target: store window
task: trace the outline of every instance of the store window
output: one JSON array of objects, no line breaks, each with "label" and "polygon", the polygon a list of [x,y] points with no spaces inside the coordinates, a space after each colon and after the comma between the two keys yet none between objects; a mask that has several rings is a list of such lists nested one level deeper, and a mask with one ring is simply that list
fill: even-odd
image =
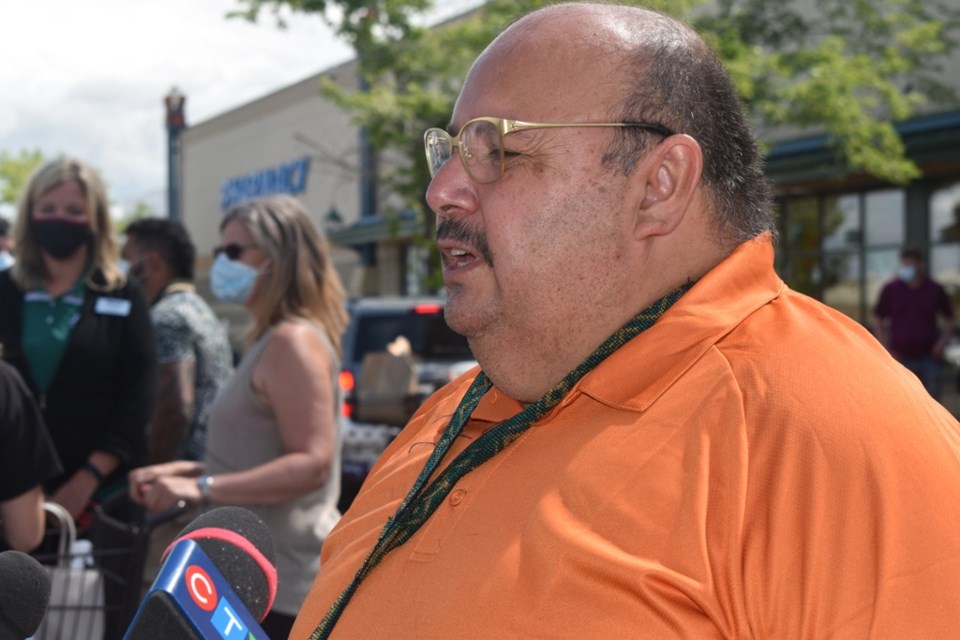
[{"label": "store window", "polygon": [[[782,239],[777,262],[781,275],[791,288],[815,297],[863,324],[869,323],[870,310],[883,284],[891,277],[898,261],[898,255],[906,236],[906,197],[904,191],[896,188],[876,191],[830,194],[784,199],[780,201],[782,215],[780,225]],[[953,201],[960,204],[960,182]]]},{"label": "store window", "polygon": [[819,297],[820,288],[819,243],[818,198],[796,198],[781,204],[781,243],[782,251],[778,251],[778,265],[781,275],[791,288],[811,296]]},{"label": "store window", "polygon": [[856,320],[860,320],[862,311],[861,266],[860,254],[856,252],[832,252],[824,254],[824,277],[823,302]]},{"label": "store window", "polygon": [[855,194],[844,194],[837,196],[828,196],[823,198],[824,206],[824,213],[822,222],[824,239],[822,249],[826,251],[844,251],[860,249],[862,235],[859,208],[859,197]]},{"label": "store window", "polygon": [[865,207],[865,218],[866,244],[867,248],[884,247],[900,248],[903,244],[905,237],[905,193],[901,190],[886,190],[867,193],[864,197]]},{"label": "store window", "polygon": [[960,311],[960,182],[954,182],[931,191],[930,200],[930,231],[931,245],[929,270],[932,276],[944,286],[950,295],[956,309]]},{"label": "store window", "polygon": [[861,253],[863,242],[863,231],[861,209],[861,197],[857,194],[841,194],[822,197],[821,227],[823,231],[822,256],[823,279],[822,300],[830,306],[855,319],[860,320],[863,300],[861,281],[862,268]]},{"label": "store window", "polygon": [[899,253],[905,243],[906,235],[906,209],[905,192],[897,189],[868,192],[864,196],[865,220],[865,262],[864,281],[866,305],[865,316],[868,319],[884,285],[892,277],[899,261]]}]

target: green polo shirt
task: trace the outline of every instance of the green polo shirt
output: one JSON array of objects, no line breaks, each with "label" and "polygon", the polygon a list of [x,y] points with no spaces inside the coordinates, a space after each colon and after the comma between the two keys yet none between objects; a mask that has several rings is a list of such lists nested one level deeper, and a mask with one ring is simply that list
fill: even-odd
[{"label": "green polo shirt", "polygon": [[40,394],[46,394],[57,370],[70,337],[73,327],[80,318],[85,298],[85,287],[82,277],[74,285],[72,289],[57,298],[52,297],[48,292],[42,289],[37,289],[27,292],[24,297],[23,312],[22,348]]}]

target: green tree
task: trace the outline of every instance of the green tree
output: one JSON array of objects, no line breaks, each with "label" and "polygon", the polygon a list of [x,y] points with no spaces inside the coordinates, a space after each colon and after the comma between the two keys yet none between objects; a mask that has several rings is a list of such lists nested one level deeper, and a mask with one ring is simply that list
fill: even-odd
[{"label": "green tree", "polygon": [[[633,3],[659,9],[692,23],[723,59],[750,114],[762,132],[787,127],[826,132],[840,164],[852,172],[863,172],[900,185],[920,175],[917,167],[908,158],[893,124],[912,116],[923,103],[956,99],[950,89],[936,78],[943,62],[956,45],[960,11],[950,0],[815,0],[816,11],[799,12],[797,0],[650,0]],[[423,13],[433,5],[427,0],[237,0],[241,8],[234,14],[255,21],[264,9],[271,11],[280,25],[285,11],[319,14],[355,48],[365,91],[350,93],[329,81],[322,84],[326,96],[352,113],[355,123],[364,127],[374,148],[402,161],[380,169],[382,186],[403,197],[407,207],[424,217],[425,238],[432,236],[433,219],[421,200],[428,180],[420,136],[427,127],[446,125],[466,71],[477,53],[515,16],[548,3],[543,0],[491,0],[471,14],[431,29],[424,27]]]},{"label": "green tree", "polygon": [[32,172],[46,160],[39,148],[32,150],[21,150],[16,154],[0,151],[0,204],[15,206],[19,199],[22,190]]},{"label": "green tree", "polygon": [[130,212],[118,217],[113,220],[113,227],[116,234],[124,234],[129,225],[135,221],[142,219],[156,216],[156,214],[148,203],[141,201],[137,201]]}]

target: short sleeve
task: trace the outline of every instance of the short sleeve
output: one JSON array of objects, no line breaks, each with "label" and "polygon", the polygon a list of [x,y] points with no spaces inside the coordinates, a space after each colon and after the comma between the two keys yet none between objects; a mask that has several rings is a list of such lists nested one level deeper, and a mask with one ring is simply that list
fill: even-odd
[{"label": "short sleeve", "polygon": [[176,313],[167,313],[165,309],[158,313],[152,314],[157,352],[157,359],[160,364],[181,361],[191,361],[195,359],[194,351],[190,338],[192,334],[184,324],[182,317]]},{"label": "short sleeve", "polygon": [[58,475],[63,470],[41,415],[28,389],[14,368],[0,361],[0,502],[12,499]]}]

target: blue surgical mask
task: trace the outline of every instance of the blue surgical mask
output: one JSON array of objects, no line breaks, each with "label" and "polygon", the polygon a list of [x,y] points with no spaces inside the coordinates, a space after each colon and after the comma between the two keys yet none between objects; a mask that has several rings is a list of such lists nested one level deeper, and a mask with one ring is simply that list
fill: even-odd
[{"label": "blue surgical mask", "polygon": [[913,281],[917,274],[916,268],[911,265],[900,265],[897,272],[900,279],[906,282]]},{"label": "blue surgical mask", "polygon": [[220,254],[214,261],[211,271],[211,287],[213,295],[222,301],[241,304],[245,304],[250,296],[260,272],[259,270],[238,260],[234,261],[229,259],[225,254]]},{"label": "blue surgical mask", "polygon": [[15,260],[11,254],[7,251],[0,251],[0,271],[10,268],[14,264]]},{"label": "blue surgical mask", "polygon": [[130,262],[124,259],[119,259],[116,264],[117,268],[125,275],[129,275],[130,271]]}]

